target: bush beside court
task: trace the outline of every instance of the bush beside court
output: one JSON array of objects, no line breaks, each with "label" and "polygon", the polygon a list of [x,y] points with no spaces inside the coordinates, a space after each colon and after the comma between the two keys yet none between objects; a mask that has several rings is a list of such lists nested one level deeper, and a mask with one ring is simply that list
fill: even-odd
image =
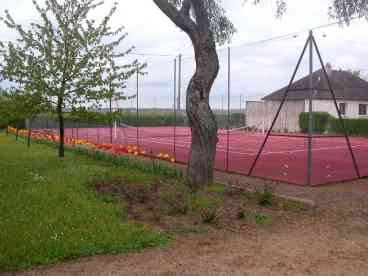
[{"label": "bush beside court", "polygon": [[[313,132],[316,133],[325,133],[328,127],[329,121],[331,116],[326,112],[314,112],[312,113],[313,127]],[[301,130],[302,133],[307,133],[309,128],[309,113],[307,112],[301,112],[299,116],[299,126]]]}]

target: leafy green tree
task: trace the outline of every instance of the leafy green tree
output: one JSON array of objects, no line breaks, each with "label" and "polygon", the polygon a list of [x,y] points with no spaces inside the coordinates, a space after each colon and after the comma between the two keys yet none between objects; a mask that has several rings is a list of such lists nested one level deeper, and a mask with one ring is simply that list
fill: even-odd
[{"label": "leafy green tree", "polygon": [[9,119],[10,118],[9,122],[13,124],[17,129],[17,137],[18,135],[18,130],[24,126],[27,119],[28,121],[28,134],[27,145],[30,146],[32,123],[35,117],[40,114],[46,110],[46,106],[44,102],[40,93],[27,91],[18,89],[11,89],[3,94],[6,102],[8,106],[7,109]]},{"label": "leafy green tree", "polygon": [[[15,22],[7,10],[6,17],[2,19],[8,27],[16,32],[19,37],[16,42],[10,42],[3,46],[3,57],[4,63],[0,71],[3,77],[14,83],[14,87],[21,86],[26,86],[28,91],[37,91],[41,93],[43,99],[50,104],[52,110],[58,117],[60,137],[59,152],[60,157],[64,157],[64,114],[67,109],[72,109],[105,96],[104,77],[107,73],[109,61],[122,56],[125,52],[121,53],[118,49],[126,35],[123,27],[114,30],[108,25],[117,8],[117,3],[114,3],[107,15],[98,23],[90,17],[91,12],[103,5],[105,1],[87,0],[46,0],[43,7],[33,0],[33,4],[38,12],[40,20],[30,24],[28,31]],[[114,80],[119,80],[121,74],[111,74]]]},{"label": "leafy green tree", "polygon": [[0,96],[0,115],[3,119],[5,124],[8,126],[12,126],[17,128],[16,139],[18,139],[18,130],[24,127],[27,119],[29,120],[28,128],[28,146],[30,145],[31,127],[32,121],[34,117],[41,113],[45,110],[44,104],[40,94],[38,93],[30,93],[23,90],[15,89],[9,89],[8,91],[4,91]]},{"label": "leafy green tree", "polygon": [[366,18],[368,21],[368,0],[333,0],[331,5],[329,9],[330,15],[332,18],[337,19],[343,21],[348,24],[349,24],[352,19],[357,17]]},{"label": "leafy green tree", "polygon": [[2,89],[0,89],[0,129],[3,128],[7,128],[9,125],[11,120],[10,119],[10,115],[8,111],[8,106],[9,106],[7,98],[5,96],[5,91]]},{"label": "leafy green tree", "polygon": [[[107,66],[106,73],[103,79],[104,87],[104,93],[103,97],[107,103],[109,107],[109,114],[110,136],[110,143],[113,143],[113,122],[116,121],[118,114],[118,109],[113,113],[113,101],[117,102],[134,98],[136,96],[128,96],[123,92],[126,87],[126,81],[130,78],[136,73],[141,74],[142,70],[146,67],[146,64],[140,64],[136,59],[133,63],[123,64],[118,64],[113,53],[110,53]],[[132,48],[123,53],[119,57],[127,55],[131,52]]]}]

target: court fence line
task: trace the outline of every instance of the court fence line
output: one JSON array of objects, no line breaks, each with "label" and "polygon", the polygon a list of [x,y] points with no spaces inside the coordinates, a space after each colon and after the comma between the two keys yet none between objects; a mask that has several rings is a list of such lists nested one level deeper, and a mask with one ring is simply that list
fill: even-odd
[{"label": "court fence line", "polygon": [[[344,130],[342,135],[331,133],[313,133],[313,109],[309,109],[309,133],[295,133],[275,126],[288,119],[283,114],[283,110],[289,101],[288,94],[293,87],[304,54],[312,44],[316,47],[322,70],[327,74],[314,38],[310,35],[305,45],[294,72],[280,104],[275,111],[270,124],[266,124],[266,115],[264,100],[262,107],[263,122],[253,124],[249,123],[243,103],[243,95],[235,94],[233,69],[234,63],[233,48],[228,46],[226,56],[222,56],[223,72],[222,78],[226,80],[226,94],[210,98],[216,101],[213,109],[219,128],[218,134],[219,138],[215,166],[218,170],[286,182],[293,184],[315,186],[368,176],[368,152],[365,148],[365,142],[356,137],[350,138],[345,127],[331,84],[328,85],[340,121]],[[166,106],[157,106],[156,100],[148,101],[147,76],[139,71],[127,88],[132,96],[125,102],[131,106],[113,108],[116,115],[114,123],[100,122],[96,119],[83,119],[66,121],[66,139],[77,140],[85,140],[89,143],[100,145],[110,144],[114,147],[124,146],[146,153],[152,157],[169,159],[181,163],[187,163],[190,153],[191,133],[183,106],[183,87],[188,78],[185,73],[186,59],[180,54],[166,62],[171,65],[168,71],[168,90],[166,99],[158,99],[167,102]],[[32,124],[37,129],[50,131],[57,136],[58,123],[46,117],[46,121]],[[310,93],[314,90],[312,78],[310,87],[294,88]],[[314,75],[312,66],[310,76]],[[165,71],[163,67],[155,69]],[[157,83],[151,82],[152,87]]]}]

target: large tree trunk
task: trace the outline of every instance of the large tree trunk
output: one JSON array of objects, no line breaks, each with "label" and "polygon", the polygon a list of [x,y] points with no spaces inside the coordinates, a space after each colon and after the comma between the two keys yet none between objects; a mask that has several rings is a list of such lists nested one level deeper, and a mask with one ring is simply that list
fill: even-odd
[{"label": "large tree trunk", "polygon": [[57,109],[59,125],[59,157],[62,158],[63,158],[65,154],[64,151],[64,125],[63,108],[62,109],[63,104],[62,100],[59,96],[58,102]]},{"label": "large tree trunk", "polygon": [[196,71],[189,84],[187,91],[187,98],[186,109],[192,133],[192,140],[190,156],[187,171],[187,179],[188,183],[193,189],[197,189],[201,186],[213,183],[213,175],[216,152],[216,146],[218,141],[217,134],[217,122],[209,104],[209,99],[210,91],[219,71],[219,63],[215,45],[212,41],[208,39],[203,41],[193,42],[196,55]]},{"label": "large tree trunk", "polygon": [[187,174],[187,182],[194,190],[201,186],[210,184],[213,180],[213,172],[216,152],[217,138],[217,126],[215,117],[209,105],[209,96],[213,83],[217,76],[219,69],[219,63],[216,48],[215,40],[211,29],[210,14],[208,2],[204,0],[182,0],[180,8],[171,1],[165,0],[153,0],[156,5],[182,30],[190,37],[194,48],[196,63],[196,71],[189,84],[187,91],[187,100],[186,109],[192,133],[192,142]]}]

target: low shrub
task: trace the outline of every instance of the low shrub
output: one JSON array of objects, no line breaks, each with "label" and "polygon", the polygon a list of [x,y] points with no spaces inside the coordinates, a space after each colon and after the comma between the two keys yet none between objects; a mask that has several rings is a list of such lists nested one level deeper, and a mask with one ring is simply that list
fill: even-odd
[{"label": "low shrub", "polygon": [[266,214],[259,212],[256,211],[254,214],[254,217],[256,224],[262,225],[266,223],[270,220],[270,217]]},{"label": "low shrub", "polygon": [[[348,135],[357,136],[368,136],[368,119],[364,118],[357,118],[353,119],[343,119],[344,124]],[[340,134],[344,134],[344,130],[340,120],[337,118],[331,118],[330,121],[329,128],[329,132],[331,133]]]},{"label": "low shrub", "polygon": [[218,210],[222,202],[219,198],[205,196],[197,194],[192,199],[192,209],[196,212],[198,212],[200,216],[203,223],[214,223],[214,224],[218,223]]},{"label": "low shrub", "polygon": [[269,185],[265,185],[262,190],[257,190],[255,194],[257,199],[257,203],[262,206],[269,207],[273,205],[275,201],[274,188]]},{"label": "low shrub", "polygon": [[[330,117],[329,113],[325,112],[312,112],[313,124],[313,132],[316,133],[324,133],[327,131],[329,123]],[[309,113],[307,112],[303,112],[299,114],[299,125],[301,132],[306,133],[308,132],[309,128]]]}]

